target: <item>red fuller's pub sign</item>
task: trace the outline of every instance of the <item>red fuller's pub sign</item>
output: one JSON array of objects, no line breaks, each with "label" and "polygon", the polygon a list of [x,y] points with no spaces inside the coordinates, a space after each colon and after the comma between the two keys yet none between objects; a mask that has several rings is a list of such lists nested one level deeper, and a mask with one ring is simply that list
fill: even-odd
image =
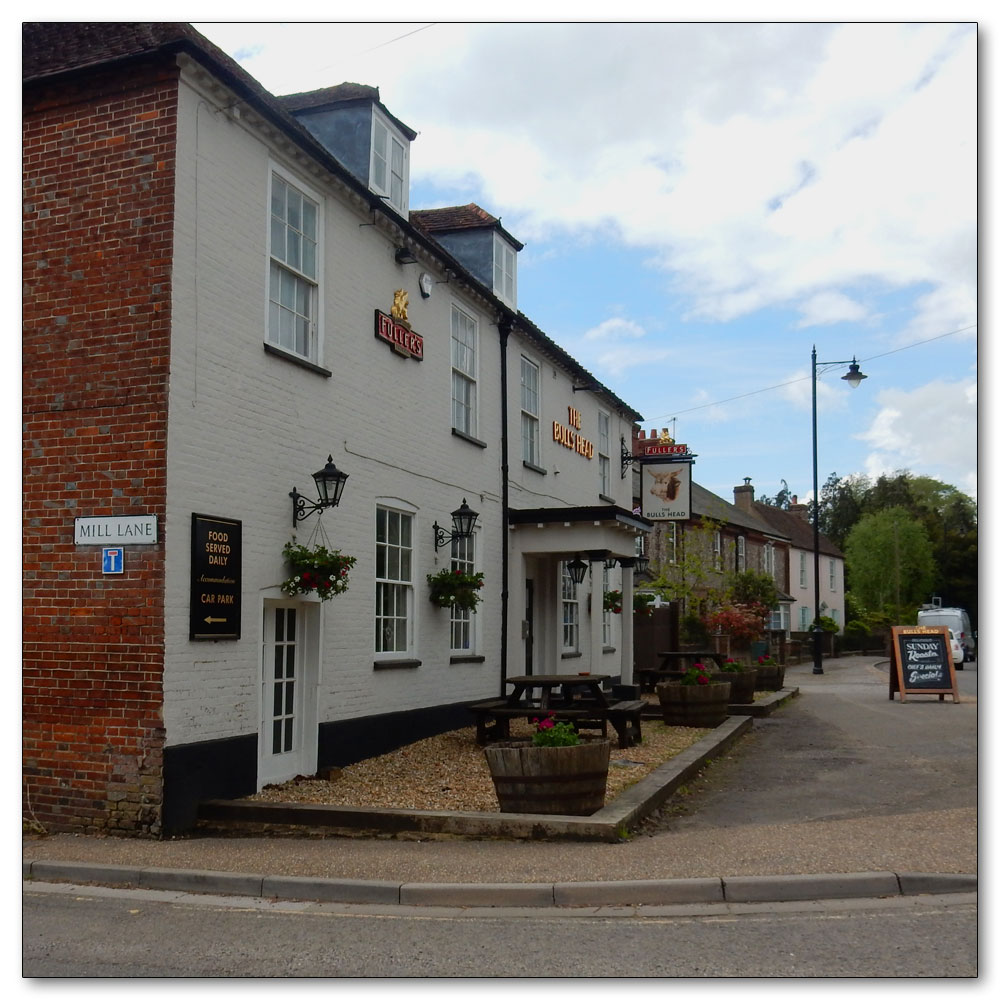
[{"label": "red fuller's pub sign", "polygon": [[419,361],[423,361],[423,337],[412,330],[408,321],[408,294],[401,289],[395,292],[390,316],[379,310],[375,310],[375,337],[389,344],[393,351],[403,356]]}]

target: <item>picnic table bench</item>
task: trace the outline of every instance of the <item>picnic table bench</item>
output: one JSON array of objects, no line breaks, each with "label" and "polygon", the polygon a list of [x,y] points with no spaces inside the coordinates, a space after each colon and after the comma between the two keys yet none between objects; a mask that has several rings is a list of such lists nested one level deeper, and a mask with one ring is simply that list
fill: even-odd
[{"label": "picnic table bench", "polygon": [[[507,678],[514,689],[506,698],[491,699],[468,705],[469,710],[476,716],[477,743],[481,745],[492,739],[508,739],[510,735],[509,723],[512,718],[541,718],[552,714],[556,721],[568,721],[577,729],[600,729],[602,736],[607,737],[607,726],[609,721],[617,733],[619,747],[624,748],[641,739],[641,718],[644,702],[640,700],[610,700],[601,688],[601,682],[610,678],[604,675],[529,675]],[[542,695],[536,699],[529,693],[536,688],[541,688]]]}]

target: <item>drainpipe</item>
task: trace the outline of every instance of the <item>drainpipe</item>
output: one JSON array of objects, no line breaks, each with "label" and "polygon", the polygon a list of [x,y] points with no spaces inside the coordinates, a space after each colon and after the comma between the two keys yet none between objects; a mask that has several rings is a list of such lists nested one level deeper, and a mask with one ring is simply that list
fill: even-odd
[{"label": "drainpipe", "polygon": [[501,585],[501,618],[500,659],[501,671],[499,696],[504,697],[506,690],[508,651],[509,586],[509,474],[508,451],[508,341],[512,326],[512,319],[505,315],[499,320],[501,376],[500,380],[501,398],[501,491],[502,513],[501,522],[502,538],[501,561],[502,572]]}]

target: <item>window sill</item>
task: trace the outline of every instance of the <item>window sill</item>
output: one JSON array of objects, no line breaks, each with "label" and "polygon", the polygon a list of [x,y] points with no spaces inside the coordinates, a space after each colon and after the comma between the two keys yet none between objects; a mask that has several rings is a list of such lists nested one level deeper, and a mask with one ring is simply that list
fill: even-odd
[{"label": "window sill", "polygon": [[602,493],[599,493],[599,499],[604,502],[611,504],[615,504],[616,502],[614,498],[606,495]]},{"label": "window sill", "polygon": [[419,667],[422,662],[418,659],[388,659],[386,660],[376,660],[373,664],[373,669],[378,670],[411,669]]},{"label": "window sill", "polygon": [[485,655],[465,654],[457,654],[450,657],[450,664],[479,663],[485,662]]},{"label": "window sill", "polygon": [[265,352],[313,372],[328,378],[333,376],[331,371],[307,360],[284,350],[266,342],[263,345]]},{"label": "window sill", "polygon": [[543,468],[523,459],[522,463],[523,467],[542,475],[547,475],[547,469]]},{"label": "window sill", "polygon": [[574,652],[563,652],[561,655],[561,659],[566,659],[581,658],[583,654],[579,650]]},{"label": "window sill", "polygon": [[617,652],[617,648],[613,646],[605,646],[601,649],[603,654],[612,654]]},{"label": "window sill", "polygon": [[457,429],[453,427],[451,430],[451,434],[476,446],[484,449],[488,446],[486,442]]}]

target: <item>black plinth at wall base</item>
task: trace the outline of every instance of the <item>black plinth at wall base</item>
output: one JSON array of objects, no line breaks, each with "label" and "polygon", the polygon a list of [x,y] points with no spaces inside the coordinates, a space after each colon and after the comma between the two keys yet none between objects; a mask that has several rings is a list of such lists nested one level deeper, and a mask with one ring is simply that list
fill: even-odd
[{"label": "black plinth at wall base", "polygon": [[164,796],[162,825],[163,835],[168,836],[188,830],[195,825],[198,803],[204,800],[222,798],[239,798],[256,792],[258,745],[255,735],[166,747],[164,751]]}]

